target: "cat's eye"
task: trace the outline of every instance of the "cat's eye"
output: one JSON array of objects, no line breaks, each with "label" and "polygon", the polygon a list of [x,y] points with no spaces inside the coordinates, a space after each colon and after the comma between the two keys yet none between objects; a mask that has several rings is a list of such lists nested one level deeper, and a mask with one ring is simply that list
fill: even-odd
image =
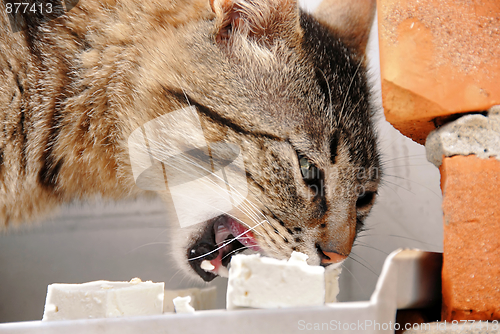
[{"label": "cat's eye", "polygon": [[375,197],[375,192],[365,191],[359,195],[357,200],[356,202],[356,206],[358,209],[362,209],[373,203],[373,201]]},{"label": "cat's eye", "polygon": [[304,180],[308,185],[315,184],[320,178],[320,170],[306,157],[302,155],[298,154],[299,165],[301,173],[302,176]]}]

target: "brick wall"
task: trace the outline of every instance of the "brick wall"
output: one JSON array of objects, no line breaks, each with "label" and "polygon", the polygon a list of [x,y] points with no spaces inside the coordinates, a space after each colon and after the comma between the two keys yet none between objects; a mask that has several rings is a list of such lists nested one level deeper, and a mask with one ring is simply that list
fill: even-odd
[{"label": "brick wall", "polygon": [[[497,192],[500,187],[500,155],[500,120],[497,111],[483,112],[500,102],[500,2],[496,0],[473,0],[469,1],[439,0],[378,0],[378,10],[383,104],[386,118],[401,133],[426,146],[428,159],[440,167],[443,197],[444,229],[443,299],[442,318],[447,321],[468,319],[483,320],[500,319],[500,197]],[[481,115],[461,117],[470,113]]]}]

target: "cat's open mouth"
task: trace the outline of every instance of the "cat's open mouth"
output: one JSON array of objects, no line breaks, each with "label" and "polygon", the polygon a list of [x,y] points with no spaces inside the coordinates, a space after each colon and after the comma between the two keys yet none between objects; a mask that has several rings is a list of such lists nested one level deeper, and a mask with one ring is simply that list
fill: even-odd
[{"label": "cat's open mouth", "polygon": [[217,275],[227,277],[228,273],[227,267],[230,261],[232,255],[241,252],[246,249],[256,251],[260,250],[251,230],[239,223],[234,219],[225,214],[208,221],[206,230],[201,236],[188,250],[188,257],[189,263],[195,272],[204,280],[208,282],[214,279]]}]

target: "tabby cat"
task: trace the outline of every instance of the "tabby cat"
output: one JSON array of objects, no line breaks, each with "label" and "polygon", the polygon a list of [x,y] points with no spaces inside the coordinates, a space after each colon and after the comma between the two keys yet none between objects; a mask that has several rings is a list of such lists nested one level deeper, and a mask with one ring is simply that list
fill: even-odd
[{"label": "tabby cat", "polygon": [[[95,197],[117,199],[149,193],[136,185],[132,171],[127,140],[132,133],[146,123],[170,112],[195,107],[207,143],[228,142],[238,146],[243,156],[248,193],[242,207],[190,227],[181,228],[173,235],[174,257],[186,271],[207,281],[223,273],[231,255],[239,251],[257,252],[278,258],[287,258],[293,250],[307,253],[311,264],[339,264],[348,256],[355,238],[375,200],[380,177],[376,136],[372,121],[373,111],[364,53],[375,9],[374,0],[325,0],[313,16],[301,11],[296,0],[83,0],[63,3],[59,0],[36,1],[35,12],[12,13],[14,1],[3,0],[0,7],[0,228],[39,218],[64,202]],[[166,125],[157,131],[177,131],[189,136],[193,130],[189,124]],[[215,269],[201,269],[202,260],[209,260]],[[165,146],[183,145],[172,141]],[[166,191],[158,191],[160,196],[167,196]]]}]

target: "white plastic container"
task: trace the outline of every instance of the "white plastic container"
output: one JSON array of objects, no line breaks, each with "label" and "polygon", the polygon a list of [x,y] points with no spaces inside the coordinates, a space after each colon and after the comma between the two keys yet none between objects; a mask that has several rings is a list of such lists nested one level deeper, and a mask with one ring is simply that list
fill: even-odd
[{"label": "white plastic container", "polygon": [[333,303],[321,306],[278,309],[247,309],[230,311],[222,310],[201,311],[191,314],[167,314],[152,316],[129,317],[106,319],[43,322],[39,321],[0,324],[0,334],[139,334],[143,333],[154,334],[174,333],[191,334],[203,333],[208,334],[255,334],[302,333],[306,332],[323,333],[394,333],[396,313],[398,309],[427,307],[440,299],[440,277],[442,258],[441,254],[414,250],[397,250],[389,255],[386,260],[375,290],[369,301]]}]

